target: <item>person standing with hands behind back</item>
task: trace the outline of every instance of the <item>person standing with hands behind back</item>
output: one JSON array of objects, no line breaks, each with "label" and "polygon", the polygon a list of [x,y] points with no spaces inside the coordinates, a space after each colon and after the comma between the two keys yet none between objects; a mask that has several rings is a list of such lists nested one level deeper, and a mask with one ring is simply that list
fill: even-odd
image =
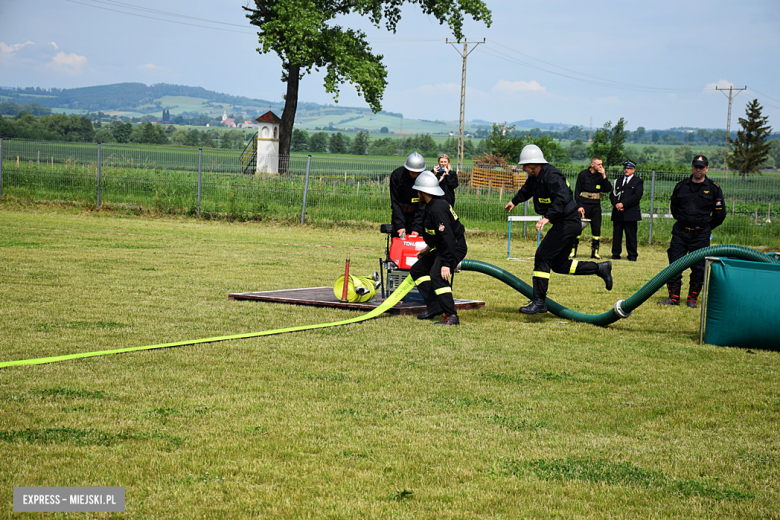
[{"label": "person standing with hands behind back", "polygon": [[[673,227],[670,245],[667,251],[670,264],[690,253],[709,246],[711,231],[723,223],[726,217],[723,189],[706,175],[708,171],[708,160],[706,156],[698,155],[692,161],[692,174],[689,178],[679,182],[673,190],[670,201],[671,214],[676,221]],[[697,308],[697,300],[704,281],[705,260],[703,259],[691,267],[690,284],[686,305],[691,308]],[[682,273],[677,273],[667,283],[669,298],[657,304],[662,305],[679,305],[682,281]]]},{"label": "person standing with hands behind back", "polygon": [[443,153],[438,158],[438,165],[433,168],[433,172],[439,181],[439,185],[442,189],[444,193],[443,198],[454,208],[455,204],[455,195],[454,190],[459,186],[459,182],[456,171],[450,169],[450,159],[448,155]]},{"label": "person standing with hands behind back", "polygon": [[624,176],[616,179],[610,198],[613,208],[611,219],[613,223],[612,259],[621,259],[623,233],[625,232],[627,257],[628,261],[636,261],[638,256],[637,249],[637,237],[638,223],[641,219],[640,201],[643,195],[643,180],[634,175],[636,165],[631,161],[623,162]]}]

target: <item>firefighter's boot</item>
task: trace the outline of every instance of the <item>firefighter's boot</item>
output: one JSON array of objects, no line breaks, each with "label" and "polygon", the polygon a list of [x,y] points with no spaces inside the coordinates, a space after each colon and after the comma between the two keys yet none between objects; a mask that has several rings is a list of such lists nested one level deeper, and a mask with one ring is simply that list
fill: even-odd
[{"label": "firefighter's boot", "polygon": [[457,314],[452,314],[454,315],[444,315],[444,319],[440,322],[435,322],[434,325],[449,325],[456,326],[460,324],[459,322],[459,318]]},{"label": "firefighter's boot", "polygon": [[569,261],[570,260],[574,259],[577,255],[578,248],[579,242],[579,237],[577,237],[574,242],[573,245],[572,249],[568,257]]},{"label": "firefighter's boot", "polygon": [[611,260],[606,262],[598,263],[597,266],[598,270],[597,270],[596,274],[605,281],[605,286],[608,291],[611,291],[613,286],[612,268],[612,264]]},{"label": "firefighter's boot", "polygon": [[529,301],[527,305],[523,307],[520,307],[519,311],[524,314],[547,313],[546,299],[538,298],[534,298],[533,300]]},{"label": "firefighter's boot", "polygon": [[593,238],[592,241],[592,245],[591,243],[592,248],[591,259],[601,259],[601,257],[599,253],[599,239],[597,238]]},{"label": "firefighter's boot", "polygon": [[687,305],[689,308],[696,309],[697,307],[697,303],[698,297],[702,287],[701,285],[691,285],[689,289],[689,293],[687,297]]},{"label": "firefighter's boot", "polygon": [[424,320],[431,319],[443,313],[443,311],[438,301],[438,300],[431,304],[428,304],[425,311],[417,315],[417,319]]},{"label": "firefighter's boot", "polygon": [[660,305],[670,305],[679,306],[681,283],[679,282],[667,282],[668,294],[668,299],[657,303]]}]

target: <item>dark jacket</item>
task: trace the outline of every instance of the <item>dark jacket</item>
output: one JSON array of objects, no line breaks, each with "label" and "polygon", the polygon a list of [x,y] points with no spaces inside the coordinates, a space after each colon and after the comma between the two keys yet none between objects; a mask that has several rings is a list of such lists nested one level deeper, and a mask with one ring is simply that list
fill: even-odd
[{"label": "dark jacket", "polygon": [[[600,172],[592,173],[589,168],[579,173],[576,181],[574,195],[576,203],[581,207],[592,205],[597,206],[601,206],[601,199],[593,199],[582,196],[582,193],[603,193],[607,194],[611,192],[612,186],[610,182],[607,178],[603,178]],[[601,198],[607,198],[604,194]]]},{"label": "dark jacket", "polygon": [[681,226],[692,229],[701,228],[714,229],[724,222],[727,213],[725,207],[724,195],[719,185],[706,176],[702,183],[694,183],[691,176],[675,185],[670,201],[671,212],[673,216]]},{"label": "dark jacket", "polygon": [[457,215],[451,207],[442,196],[434,196],[429,203],[424,205],[423,225],[424,229],[422,236],[427,246],[437,249],[442,258],[442,263],[451,268],[455,268],[455,247],[457,242],[464,239],[465,228],[459,220]]},{"label": "dark jacket", "polygon": [[407,173],[406,169],[402,166],[393,171],[390,176],[389,183],[390,194],[392,213],[392,223],[394,232],[403,228],[408,233],[415,231],[421,234],[422,230],[422,214],[418,192],[412,188],[416,181]]},{"label": "dark jacket", "polygon": [[529,176],[524,184],[513,198],[512,202],[515,206],[533,197],[534,208],[536,212],[554,224],[572,216],[572,212],[579,214],[576,210],[577,206],[573,199],[572,193],[567,181],[561,172],[550,164],[543,164],[538,176]]},{"label": "dark jacket", "polygon": [[445,177],[442,172],[438,171],[438,166],[435,166],[431,172],[439,179],[439,185],[444,192],[443,198],[454,208],[455,202],[455,195],[454,191],[459,185],[459,180],[457,174],[454,170],[449,170]]},{"label": "dark jacket", "polygon": [[[643,195],[643,180],[635,174],[631,178],[630,182],[626,184],[626,178],[622,175],[615,180],[614,187],[610,195],[610,200],[613,207],[611,221],[623,221],[628,222],[641,221],[641,216],[640,201]],[[622,202],[624,209],[622,212],[614,208],[615,205]]]}]

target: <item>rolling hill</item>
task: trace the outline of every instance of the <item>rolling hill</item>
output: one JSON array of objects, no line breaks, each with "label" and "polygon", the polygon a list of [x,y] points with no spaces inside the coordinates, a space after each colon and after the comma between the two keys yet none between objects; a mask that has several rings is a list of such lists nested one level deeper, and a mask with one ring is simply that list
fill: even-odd
[{"label": "rolling hill", "polygon": [[[165,84],[146,85],[141,83],[121,83],[117,84],[67,89],[44,89],[37,87],[18,88],[14,89],[0,88],[0,101],[13,101],[17,103],[34,103],[51,108],[55,112],[74,113],[103,112],[107,114],[135,117],[146,115],[161,116],[162,110],[167,109],[172,115],[189,114],[204,114],[215,118],[225,113],[238,115],[243,114],[250,118],[254,118],[270,109],[280,115],[283,108],[283,102],[257,99],[214,92],[199,87]],[[405,118],[403,114],[384,111],[374,114],[368,108],[325,105],[299,101],[295,127],[308,130],[331,127],[344,130],[359,129],[377,131],[386,126],[391,133],[414,133],[446,134],[458,132],[458,121],[434,121]],[[511,123],[519,129],[539,128],[561,130],[571,125],[540,123],[533,120],[524,120]],[[466,122],[466,130],[472,132],[480,128],[491,128],[492,122],[481,120]]]}]

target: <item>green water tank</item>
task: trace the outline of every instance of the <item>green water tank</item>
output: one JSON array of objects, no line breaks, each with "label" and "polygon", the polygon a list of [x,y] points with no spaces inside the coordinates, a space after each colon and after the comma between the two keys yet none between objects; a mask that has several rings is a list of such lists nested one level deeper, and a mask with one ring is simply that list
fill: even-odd
[{"label": "green water tank", "polygon": [[706,302],[705,334],[704,341],[708,344],[780,351],[780,264],[773,264],[725,258],[711,264]]}]

